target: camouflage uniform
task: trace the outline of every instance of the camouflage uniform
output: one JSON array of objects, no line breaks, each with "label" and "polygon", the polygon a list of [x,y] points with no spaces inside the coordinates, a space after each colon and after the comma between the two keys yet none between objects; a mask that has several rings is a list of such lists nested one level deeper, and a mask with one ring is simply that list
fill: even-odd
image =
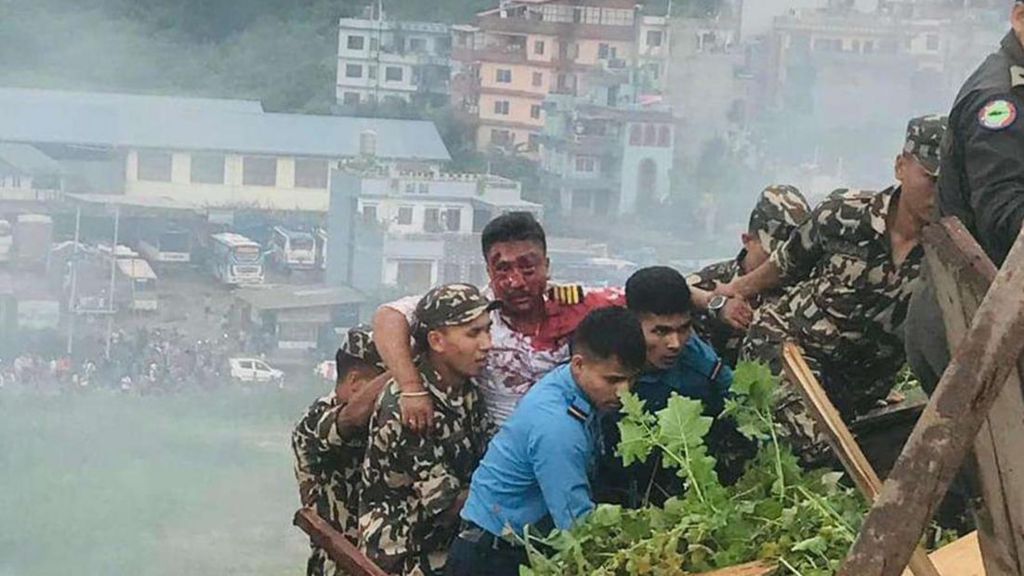
[{"label": "camouflage uniform", "polygon": [[[457,510],[452,509],[461,492],[468,489],[472,474],[483,455],[493,430],[475,385],[470,382],[446,390],[440,384],[440,377],[425,354],[417,364],[426,389],[434,403],[434,428],[424,435],[412,433],[402,423],[399,402],[401,391],[394,379],[388,383],[370,424],[370,440],[363,465],[359,525],[361,535],[360,546],[368,557],[389,573],[420,576],[442,573],[447,549],[457,530]],[[444,286],[427,293],[417,308],[417,332],[464,324],[493,309],[496,304],[485,299],[475,287],[460,284]],[[448,522],[444,517],[445,513],[453,513]]]},{"label": "camouflage uniform", "polygon": [[[774,185],[763,190],[751,214],[748,228],[749,234],[756,234],[765,250],[770,253],[784,243],[795,228],[806,220],[810,209],[806,200],[797,188],[786,185]],[[701,311],[695,315],[694,326],[700,336],[709,342],[727,364],[735,368],[745,334],[736,331],[707,312]],[[720,284],[728,283],[744,274],[742,263],[747,254],[744,248],[734,259],[713,264],[689,276],[687,280],[690,285],[712,292]],[[774,290],[760,295],[749,303],[755,308],[764,302],[775,301],[781,294],[782,290]]]},{"label": "camouflage uniform", "polygon": [[[355,435],[342,436],[335,421],[344,407],[333,391],[312,404],[294,429],[292,435],[292,446],[296,459],[295,474],[302,493],[309,492],[303,504],[314,508],[318,515],[354,542],[358,539],[357,525],[359,493],[361,489],[361,466],[366,446],[366,429]],[[372,340],[369,327],[361,326],[349,330],[347,341],[342,349],[345,353],[383,370],[383,363]],[[341,574],[340,570],[321,548],[311,544],[312,552],[307,564],[307,576],[328,576]]]},{"label": "camouflage uniform", "polygon": [[[759,307],[743,345],[742,358],[767,362],[777,373],[781,368],[781,343],[794,339],[803,349],[809,365],[821,381],[833,403],[847,422],[871,409],[888,394],[905,358],[902,340],[902,328],[923,257],[923,247],[916,245],[899,266],[893,262],[886,220],[901,189],[896,187],[877,193],[838,189],[817,207],[806,222],[771,257],[788,289],[777,302]],[[777,407],[778,417],[806,461],[814,461],[827,453],[827,443],[816,430],[795,388],[784,382]],[[938,146],[945,129],[944,119],[934,116],[914,119],[909,124],[905,152],[916,156],[930,172],[938,169]]]}]

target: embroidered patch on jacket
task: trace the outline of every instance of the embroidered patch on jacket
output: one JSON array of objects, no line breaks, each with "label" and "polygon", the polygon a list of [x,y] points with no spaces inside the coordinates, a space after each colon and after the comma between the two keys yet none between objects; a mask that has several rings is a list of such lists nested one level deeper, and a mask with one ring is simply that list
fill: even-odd
[{"label": "embroidered patch on jacket", "polygon": [[978,118],[980,125],[990,130],[1002,130],[1012,125],[1015,121],[1018,115],[1016,105],[1007,100],[1002,99],[992,101],[985,105],[979,113]]}]

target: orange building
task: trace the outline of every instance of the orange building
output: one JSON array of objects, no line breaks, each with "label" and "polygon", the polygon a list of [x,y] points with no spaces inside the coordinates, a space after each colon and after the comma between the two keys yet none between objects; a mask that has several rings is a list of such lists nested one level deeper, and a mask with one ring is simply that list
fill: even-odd
[{"label": "orange building", "polygon": [[[665,33],[661,28],[646,25],[635,0],[511,0],[496,8],[479,13],[474,25],[453,26],[452,69],[452,105],[476,125],[476,147],[482,151],[494,146],[526,153],[535,157],[545,118],[543,103],[548,94],[575,95],[588,92],[588,83],[616,86],[630,83],[633,71],[649,68],[648,50],[637,50],[637,45],[649,46],[651,42],[661,43]],[[654,75],[664,80],[664,70],[657,70]],[[608,98],[615,99],[616,90],[612,89]]]}]

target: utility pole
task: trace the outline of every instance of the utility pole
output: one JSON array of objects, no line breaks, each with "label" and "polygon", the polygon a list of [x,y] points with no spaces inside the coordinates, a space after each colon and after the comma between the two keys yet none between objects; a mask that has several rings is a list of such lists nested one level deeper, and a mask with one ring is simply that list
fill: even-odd
[{"label": "utility pole", "polygon": [[108,318],[105,357],[109,361],[111,357],[111,348],[114,318],[116,312],[115,303],[115,291],[117,262],[118,258],[117,250],[119,238],[120,210],[120,206],[115,206],[115,214],[113,238],[113,242],[111,250],[111,264],[110,281],[108,293]]},{"label": "utility pole", "polygon": [[77,286],[78,256],[80,240],[81,212],[81,205],[79,204],[76,210],[75,230],[73,252],[71,263],[71,283],[68,304],[68,310],[70,315],[68,324],[67,349],[68,356],[73,355],[73,344],[76,318],[78,313],[77,298]]}]

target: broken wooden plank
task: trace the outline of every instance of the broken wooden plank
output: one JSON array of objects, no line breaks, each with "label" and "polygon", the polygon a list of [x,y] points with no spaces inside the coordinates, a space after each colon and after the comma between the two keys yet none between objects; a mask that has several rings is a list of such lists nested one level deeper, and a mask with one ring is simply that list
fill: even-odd
[{"label": "broken wooden plank", "polygon": [[981,304],[921,418],[864,523],[858,538],[837,574],[841,576],[899,576],[918,543],[934,511],[972,447],[976,437],[1011,372],[1015,370],[1024,346],[1024,274],[1016,273],[1024,268],[1024,233],[1015,243],[1007,259]]},{"label": "broken wooden plank", "polygon": [[[847,426],[808,365],[799,347],[794,342],[785,342],[783,346],[783,367],[791,383],[795,384],[816,423],[824,433],[833,451],[838,457],[857,487],[869,502],[873,502],[877,497],[882,486],[882,482],[866,457]],[[914,576],[941,576],[924,549],[919,546],[914,550],[909,563],[910,568]]]},{"label": "broken wooden plank", "polygon": [[[975,531],[929,554],[930,558],[942,576],[987,576],[983,563],[978,537],[978,532]],[[909,570],[904,572],[903,576],[912,576]]]},{"label": "broken wooden plank", "polygon": [[[1021,394],[1019,369],[1011,374],[986,418],[974,444],[974,467],[983,497],[983,505],[976,516],[985,563],[990,576],[1018,576],[1024,573],[1024,560],[1021,556],[1024,546],[1022,524],[1024,520],[1024,479],[1021,475],[1021,464],[1024,460],[1024,444],[1018,440],[1024,433],[1024,398]],[[927,262],[943,317],[949,348],[954,351],[963,339],[975,314],[997,273],[995,267],[959,221],[950,221],[928,230]]]},{"label": "broken wooden plank", "polygon": [[386,572],[380,568],[368,558],[342,534],[336,530],[313,510],[308,508],[302,508],[294,514],[293,524],[309,535],[314,544],[322,548],[335,563],[351,576],[389,576]]},{"label": "broken wooden plank", "polygon": [[696,576],[766,576],[775,573],[779,565],[765,562],[756,562],[700,574]]}]

